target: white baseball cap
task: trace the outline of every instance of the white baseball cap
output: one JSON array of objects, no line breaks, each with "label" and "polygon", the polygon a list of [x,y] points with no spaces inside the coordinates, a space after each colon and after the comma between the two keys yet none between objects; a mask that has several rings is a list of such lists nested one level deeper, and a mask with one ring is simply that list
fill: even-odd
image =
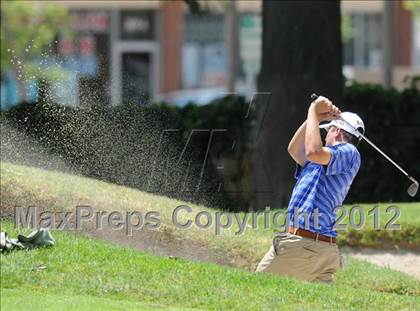
[{"label": "white baseball cap", "polygon": [[319,125],[319,128],[328,128],[331,126],[335,126],[342,129],[351,134],[359,138],[360,138],[360,131],[363,135],[365,131],[365,127],[364,124],[362,120],[357,114],[350,112],[342,112],[340,116],[341,119],[333,120],[328,123]]}]

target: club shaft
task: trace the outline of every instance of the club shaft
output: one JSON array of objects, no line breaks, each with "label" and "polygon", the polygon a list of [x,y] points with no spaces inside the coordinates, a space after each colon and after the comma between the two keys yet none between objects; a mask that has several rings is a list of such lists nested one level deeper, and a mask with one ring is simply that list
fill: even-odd
[{"label": "club shaft", "polygon": [[404,170],[388,156],[382,151],[372,142],[366,137],[362,134],[361,133],[361,137],[374,148],[383,156],[396,167],[400,170],[403,174],[411,179],[408,173]]},{"label": "club shaft", "polygon": [[[403,174],[411,179],[408,173],[404,170],[395,162],[378,147],[371,141],[365,136],[361,133],[359,131],[359,135],[368,143],[375,149],[390,162],[402,172]],[[353,128],[353,126],[348,122],[344,119],[340,117],[340,121],[341,120],[351,127]],[[356,130],[357,132],[357,129]]]}]

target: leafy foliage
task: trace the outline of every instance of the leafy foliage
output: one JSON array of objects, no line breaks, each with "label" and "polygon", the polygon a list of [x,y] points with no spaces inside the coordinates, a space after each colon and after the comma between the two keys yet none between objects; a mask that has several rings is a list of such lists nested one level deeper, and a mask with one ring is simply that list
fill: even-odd
[{"label": "leafy foliage", "polygon": [[[420,140],[420,92],[414,84],[400,92],[394,89],[386,89],[378,85],[355,84],[345,89],[343,109],[358,113],[364,121],[366,128],[366,136],[398,164],[410,174],[416,178],[420,178],[420,163],[417,152]],[[407,195],[406,190],[410,184],[409,180],[397,169],[368,144],[362,141],[359,147],[362,157],[362,164],[360,170],[353,183],[346,202],[415,201],[417,198],[411,198]]]},{"label": "leafy foliage", "polygon": [[68,21],[66,9],[60,5],[52,4],[48,2],[12,1],[2,1],[1,15],[2,23],[0,44],[1,42],[1,63],[2,71],[10,66],[10,53],[13,51],[20,60],[29,59],[39,56],[45,47],[52,42],[58,30],[65,26]]}]

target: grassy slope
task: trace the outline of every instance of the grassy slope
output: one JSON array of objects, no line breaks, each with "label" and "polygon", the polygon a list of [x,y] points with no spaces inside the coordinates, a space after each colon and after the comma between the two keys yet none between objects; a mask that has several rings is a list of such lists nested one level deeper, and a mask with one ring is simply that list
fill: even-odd
[{"label": "grassy slope", "polygon": [[[171,217],[175,207],[186,203],[180,201],[150,194],[138,190],[67,174],[42,170],[30,167],[14,165],[9,163],[1,162],[1,203],[3,212],[8,209],[12,214],[14,206],[26,207],[31,206],[41,207],[50,211],[74,210],[77,205],[89,205],[100,210],[140,211],[144,214],[148,211],[158,211],[161,216],[161,224],[159,231],[171,240],[194,240],[212,250],[213,253],[223,256],[228,249],[230,256],[236,260],[236,265],[253,270],[271,243],[274,227],[263,229],[263,215],[259,215],[259,230],[253,229],[249,226],[241,236],[234,235],[238,230],[235,220],[231,230],[222,230],[221,236],[215,236],[214,217],[212,226],[206,230],[198,229],[194,226],[188,230],[179,230],[174,227]],[[420,203],[397,203],[402,210],[399,222],[403,228],[409,228],[413,230],[378,231],[372,230],[372,217],[367,217],[367,226],[361,231],[341,234],[340,239],[345,244],[372,245],[372,241],[380,246],[383,240],[387,240],[389,235],[397,239],[408,240],[420,247],[420,216],[419,212]],[[189,215],[183,212],[180,216],[180,221],[193,220],[195,215],[200,211],[207,211],[214,216],[215,210],[192,204],[188,204],[193,208],[193,213]],[[380,204],[381,210],[381,223],[387,221],[391,215],[382,211],[390,204]],[[374,204],[361,204],[368,212]]]},{"label": "grassy slope", "polygon": [[2,310],[8,310],[23,311],[32,310],[53,311],[60,310],[64,311],[73,310],[90,310],[94,311],[111,310],[142,310],[146,311],[153,310],[189,310],[186,308],[179,308],[160,305],[140,303],[141,302],[92,296],[90,295],[75,295],[67,293],[64,295],[61,293],[53,293],[42,291],[24,288],[18,289],[7,289],[1,289],[2,300],[0,306]]},{"label": "grassy slope", "polygon": [[[15,288],[20,286],[33,290],[44,289],[50,294],[65,292],[69,295],[82,295],[105,296],[111,299],[132,299],[171,305],[211,308],[221,307],[226,308],[244,306],[271,306],[276,303],[305,307],[329,305],[338,307],[341,303],[351,309],[350,304],[363,308],[379,304],[401,308],[405,305],[408,309],[414,302],[413,297],[406,297],[420,294],[420,282],[400,273],[351,259],[349,267],[338,273],[334,286],[337,290],[331,291],[331,286],[308,284],[282,278],[252,274],[245,271],[201,263],[192,263],[182,260],[168,260],[108,245],[104,243],[61,232],[54,232],[60,242],[56,250],[38,250],[28,253],[18,252],[2,257],[2,288]],[[172,238],[190,238],[198,241],[211,252],[224,256],[228,254],[243,261],[244,268],[253,269],[271,242],[272,230],[248,230],[240,237],[234,235],[235,229],[222,231],[222,235],[214,237],[214,227],[207,230],[174,230],[170,220],[172,210],[182,202],[149,194],[136,190],[117,186],[85,178],[5,163],[1,163],[2,208],[10,208],[15,205],[25,206],[34,205],[53,210],[71,209],[78,204],[90,204],[101,209],[137,210],[142,211],[155,210],[160,212],[162,221],[161,231]],[[405,205],[399,223],[419,223],[419,218],[414,212],[415,204]],[[39,262],[46,264],[48,268],[40,273],[28,273],[33,265]],[[203,207],[191,205],[196,212],[203,210],[214,212]],[[13,228],[6,229],[13,235]]]},{"label": "grassy slope", "polygon": [[[390,273],[385,269],[376,268],[368,264],[358,265],[352,261],[350,270],[364,269],[364,276],[355,275],[354,287],[338,282],[332,285],[315,284],[227,267],[213,264],[170,259],[156,256],[67,232],[54,232],[58,242],[55,248],[13,252],[6,255],[1,255],[1,287],[7,297],[1,301],[2,308],[19,304],[26,296],[34,310],[41,309],[51,301],[59,298],[58,303],[70,308],[81,297],[80,303],[92,305],[99,309],[103,304],[110,308],[117,305],[122,309],[131,309],[137,306],[154,308],[153,303],[175,307],[248,310],[289,308],[306,310],[337,309],[355,310],[370,309],[379,306],[384,310],[414,309],[420,302],[419,297],[379,292],[374,290],[367,290],[357,285],[374,276],[378,283],[388,281],[406,282],[407,287],[402,291],[412,295],[415,288],[419,289],[419,283],[397,273]],[[13,235],[17,234],[10,223],[2,222],[2,228]],[[26,292],[22,297],[17,291]]]}]

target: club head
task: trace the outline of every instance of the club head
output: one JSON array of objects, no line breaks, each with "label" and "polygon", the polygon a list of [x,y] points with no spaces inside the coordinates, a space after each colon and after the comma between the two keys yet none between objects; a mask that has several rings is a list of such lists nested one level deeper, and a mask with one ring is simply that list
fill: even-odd
[{"label": "club head", "polygon": [[413,184],[410,185],[407,191],[410,196],[413,197],[415,196],[417,192],[419,187],[419,183],[416,181],[414,181]]}]

